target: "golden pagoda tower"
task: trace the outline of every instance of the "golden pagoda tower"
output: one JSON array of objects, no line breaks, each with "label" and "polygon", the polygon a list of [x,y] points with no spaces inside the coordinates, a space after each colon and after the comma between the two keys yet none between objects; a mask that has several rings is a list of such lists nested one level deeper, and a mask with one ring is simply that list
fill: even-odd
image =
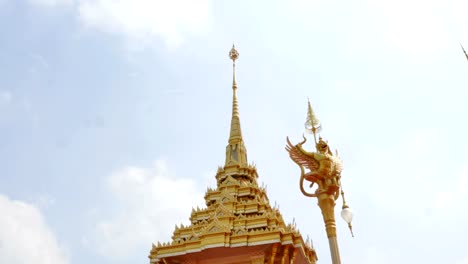
[{"label": "golden pagoda tower", "polygon": [[206,208],[192,209],[190,220],[191,224],[187,226],[181,225],[175,227],[171,242],[153,244],[149,256],[150,264],[314,264],[317,260],[317,255],[309,240],[305,241],[294,224],[286,224],[278,208],[270,205],[265,187],[258,185],[256,167],[247,161],[247,153],[242,136],[240,123],[237,94],[237,85],[235,77],[235,64],[239,55],[233,44],[229,55],[233,62],[233,98],[230,134],[226,151],[226,157],[224,167],[218,167],[216,175],[217,185],[215,189],[208,188],[205,195]]}]

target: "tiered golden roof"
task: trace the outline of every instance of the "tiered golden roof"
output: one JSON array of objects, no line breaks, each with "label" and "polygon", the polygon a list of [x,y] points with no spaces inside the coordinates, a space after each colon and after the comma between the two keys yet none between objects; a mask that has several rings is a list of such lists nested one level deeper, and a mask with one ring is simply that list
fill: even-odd
[{"label": "tiered golden roof", "polygon": [[239,55],[233,45],[230,56],[234,64],[233,93],[233,109],[229,142],[226,149],[226,159],[224,167],[219,167],[216,175],[217,185],[216,189],[208,188],[205,195],[206,208],[197,208],[192,210],[189,226],[176,226],[172,238],[172,242],[153,245],[149,256],[151,264],[194,263],[231,263],[308,264],[316,263],[317,259],[316,252],[312,247],[310,241],[304,241],[295,225],[285,223],[280,212],[276,206],[272,207],[269,202],[265,188],[257,183],[258,176],[255,166],[247,163],[247,155],[242,136],[239,117],[237,97],[237,86],[235,78],[235,62]]}]

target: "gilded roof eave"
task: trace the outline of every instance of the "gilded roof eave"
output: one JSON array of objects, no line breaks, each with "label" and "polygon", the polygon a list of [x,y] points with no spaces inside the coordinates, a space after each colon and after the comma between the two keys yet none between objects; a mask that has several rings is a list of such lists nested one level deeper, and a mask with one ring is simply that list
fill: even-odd
[{"label": "gilded roof eave", "polygon": [[285,223],[279,209],[270,205],[265,188],[257,185],[256,179],[257,173],[255,167],[249,167],[242,171],[238,171],[234,174],[224,169],[220,169],[217,174],[218,184],[216,189],[208,188],[205,195],[206,208],[193,209],[190,218],[191,224],[187,226],[176,226],[171,242],[153,246],[149,256],[151,263],[159,263],[163,259],[170,257],[180,256],[213,248],[230,248],[268,244],[291,245],[301,251],[310,264],[316,262],[316,254],[314,249],[306,243],[294,225]]}]

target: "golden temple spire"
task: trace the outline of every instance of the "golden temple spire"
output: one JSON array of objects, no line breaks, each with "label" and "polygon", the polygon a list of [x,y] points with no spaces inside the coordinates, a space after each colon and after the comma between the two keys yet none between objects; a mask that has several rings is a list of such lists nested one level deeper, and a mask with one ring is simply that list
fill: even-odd
[{"label": "golden temple spire", "polygon": [[217,183],[216,188],[207,188],[204,198],[206,207],[192,207],[188,226],[176,225],[171,241],[167,243],[152,245],[149,256],[150,264],[201,263],[208,259],[210,263],[230,263],[234,260],[238,263],[287,263],[316,264],[317,260],[317,254],[310,244],[305,242],[295,224],[287,224],[284,220],[278,206],[272,207],[269,201],[265,186],[257,184],[258,175],[255,165],[247,163],[247,157],[240,126],[237,96],[237,86],[235,76],[235,64],[239,55],[234,46],[228,54],[233,61],[233,96],[231,125],[229,139],[226,149],[226,161],[224,167],[218,167],[215,178]]},{"label": "golden temple spire", "polygon": [[234,45],[233,46],[229,53],[229,57],[233,62],[233,86],[232,84],[233,93],[232,114],[230,132],[229,140],[229,144],[226,151],[226,159],[225,166],[231,165],[247,165],[247,156],[243,140],[242,135],[240,124],[238,104],[237,93],[237,84],[235,76],[235,71],[236,61],[239,56],[239,54]]}]

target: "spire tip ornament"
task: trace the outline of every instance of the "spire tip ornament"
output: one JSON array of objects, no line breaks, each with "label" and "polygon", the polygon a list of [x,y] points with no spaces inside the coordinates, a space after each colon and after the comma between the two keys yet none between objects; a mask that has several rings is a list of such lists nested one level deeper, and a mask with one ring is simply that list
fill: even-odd
[{"label": "spire tip ornament", "polygon": [[236,76],[236,69],[235,71],[236,65],[236,60],[238,59],[239,55],[238,51],[236,49],[234,43],[229,53],[229,56],[230,58],[233,62],[233,87],[231,87],[235,90],[237,89]]},{"label": "spire tip ornament", "polygon": [[247,155],[242,136],[239,114],[239,110],[237,94],[236,70],[236,63],[235,63],[239,56],[238,52],[233,43],[233,45],[229,53],[229,56],[233,62],[233,82],[232,87],[233,91],[232,108],[232,113],[230,135],[228,140],[229,144],[226,151],[226,157],[225,166],[234,166],[238,165],[243,166],[247,166]]},{"label": "spire tip ornament", "polygon": [[233,62],[234,64],[237,59],[238,59],[239,55],[238,51],[236,49],[234,43],[229,53],[230,60],[231,59]]}]

